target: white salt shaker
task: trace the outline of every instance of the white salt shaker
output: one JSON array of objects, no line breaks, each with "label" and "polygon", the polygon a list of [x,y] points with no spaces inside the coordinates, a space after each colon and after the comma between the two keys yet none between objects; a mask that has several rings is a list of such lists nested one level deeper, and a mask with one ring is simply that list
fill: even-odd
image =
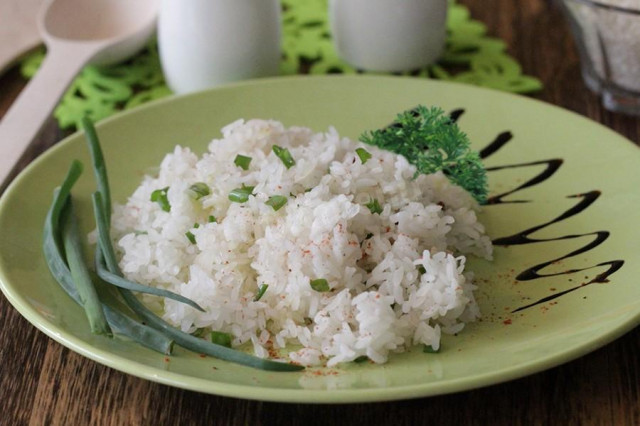
[{"label": "white salt shaker", "polygon": [[158,43],[161,65],[168,85],[175,93],[183,93],[195,91],[239,80],[273,75],[277,75],[281,56],[281,6],[279,0],[162,0],[158,23]]},{"label": "white salt shaker", "polygon": [[367,70],[389,72],[414,70],[434,63],[443,52],[446,36],[447,0],[329,0],[329,15],[333,39],[339,56],[354,67]]}]

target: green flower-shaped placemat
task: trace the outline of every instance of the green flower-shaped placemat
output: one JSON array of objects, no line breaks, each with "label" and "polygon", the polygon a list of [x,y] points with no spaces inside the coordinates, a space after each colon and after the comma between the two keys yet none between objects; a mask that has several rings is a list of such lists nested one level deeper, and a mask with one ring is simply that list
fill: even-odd
[{"label": "green flower-shaped placemat", "polygon": [[[171,91],[164,82],[155,40],[134,58],[124,63],[106,67],[87,66],[74,81],[53,114],[62,129],[73,129],[85,115],[97,121],[123,109],[131,108],[145,102],[170,95]],[[449,7],[447,27],[448,33],[445,53],[437,64],[404,74],[425,78],[435,78],[466,83],[519,93],[530,93],[542,89],[542,84],[538,79],[523,75],[519,64],[505,52],[506,46],[502,40],[486,36],[487,30],[483,23],[471,19],[468,9],[452,0]],[[316,74],[361,72],[342,61],[336,53],[331,39],[327,14],[327,0],[283,0],[283,59],[280,70],[281,75],[304,73]],[[25,77],[30,78],[35,74],[44,56],[44,49],[29,56],[22,62],[21,71]]]}]

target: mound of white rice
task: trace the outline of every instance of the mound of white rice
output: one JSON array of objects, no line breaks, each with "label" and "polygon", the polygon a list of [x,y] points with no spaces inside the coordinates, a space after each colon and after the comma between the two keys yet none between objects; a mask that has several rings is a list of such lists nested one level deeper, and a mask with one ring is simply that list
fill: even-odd
[{"label": "mound of white rice", "polygon": [[[492,246],[476,216],[477,204],[466,191],[452,184],[441,174],[415,176],[415,168],[401,156],[340,137],[334,129],[315,134],[308,128],[286,128],[276,121],[238,120],[222,129],[223,139],[213,140],[202,158],[179,146],[163,160],[157,177],[147,176],[125,205],[115,207],[112,227],[123,272],[130,280],[175,291],[197,302],[207,312],[200,312],[179,302],[145,295],[145,302],[161,312],[166,320],[188,333],[203,328],[231,334],[234,347],[251,341],[256,356],[268,358],[271,349],[304,347],[289,354],[290,360],[306,365],[333,365],[366,356],[377,363],[386,362],[389,352],[400,352],[414,345],[424,344],[439,349],[441,332],[456,333],[479,316],[470,276],[463,273],[466,253],[491,258]],[[245,186],[254,186],[253,194],[243,203],[229,201],[230,191]],[[288,149],[296,163],[288,169],[273,151],[274,144]],[[166,187],[170,211],[151,199],[152,192]],[[196,200],[190,186],[201,181],[210,188],[210,194]],[[278,210],[264,203],[273,195],[285,196],[288,203]],[[331,291],[321,292],[311,288],[311,280],[326,279]],[[247,171],[233,163],[238,153],[252,159]],[[372,155],[364,165],[355,150],[362,147]],[[383,211],[374,214],[367,205],[376,199]],[[258,302],[253,300],[262,284],[269,286]]]}]

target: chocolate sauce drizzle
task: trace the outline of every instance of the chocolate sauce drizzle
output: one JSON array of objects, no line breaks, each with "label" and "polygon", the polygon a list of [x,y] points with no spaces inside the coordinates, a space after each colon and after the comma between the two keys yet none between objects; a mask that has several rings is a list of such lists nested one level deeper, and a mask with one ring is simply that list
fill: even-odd
[{"label": "chocolate sauce drizzle", "polygon": [[[509,236],[493,239],[493,245],[506,246],[541,243],[555,241],[578,239],[591,237],[589,242],[581,247],[563,256],[537,264],[519,273],[515,278],[519,281],[527,281],[556,276],[576,274],[590,269],[609,266],[606,270],[590,280],[565,290],[557,292],[526,305],[513,309],[512,314],[553,300],[579,289],[594,283],[609,283],[609,277],[621,268],[624,264],[624,260],[615,260],[607,261],[583,268],[570,269],[560,272],[544,274],[539,272],[545,268],[560,261],[574,257],[594,249],[607,240],[610,235],[609,231],[604,230],[578,234],[566,235],[554,238],[538,239],[529,236],[535,232],[579,214],[592,205],[600,197],[601,193],[598,189],[580,194],[570,195],[566,198],[580,199],[576,204],[557,217],[549,221]],[[487,168],[488,173],[506,169],[523,168],[542,165],[546,165],[545,169],[540,173],[514,189],[491,197],[487,201],[486,206],[514,203],[530,203],[532,200],[503,200],[508,196],[530,187],[543,183],[550,178],[559,170],[563,163],[562,159],[556,158]],[[497,152],[513,139],[513,135],[509,130],[501,133],[478,154],[484,159],[489,157]],[[464,113],[464,109],[456,109],[450,113],[451,121],[456,122]]]}]

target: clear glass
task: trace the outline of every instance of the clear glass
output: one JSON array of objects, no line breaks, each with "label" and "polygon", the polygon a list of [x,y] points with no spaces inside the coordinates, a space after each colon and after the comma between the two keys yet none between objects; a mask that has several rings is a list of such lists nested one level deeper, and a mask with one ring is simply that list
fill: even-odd
[{"label": "clear glass", "polygon": [[637,0],[604,0],[600,1],[582,0],[561,0],[565,12],[571,24],[572,31],[580,53],[582,76],[588,88],[602,96],[603,104],[608,110],[640,116],[640,8]]}]

